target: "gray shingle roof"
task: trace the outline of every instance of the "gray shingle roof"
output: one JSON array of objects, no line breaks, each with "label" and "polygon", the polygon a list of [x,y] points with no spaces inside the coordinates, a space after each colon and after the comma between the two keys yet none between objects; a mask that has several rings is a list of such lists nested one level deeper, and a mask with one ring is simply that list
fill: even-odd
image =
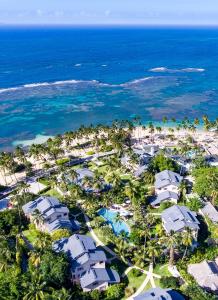
[{"label": "gray shingle roof", "polygon": [[145,292],[133,298],[133,300],[184,300],[184,297],[177,292],[173,290],[167,289],[163,289],[159,287],[155,287],[157,288],[152,288]]},{"label": "gray shingle roof", "polygon": [[154,201],[153,200],[151,204],[152,206],[159,205],[161,202],[166,201],[171,199],[175,199],[173,200],[178,201],[179,197],[179,195],[177,193],[169,191],[165,191],[161,192],[161,193],[157,195],[156,199]]},{"label": "gray shingle roof", "polygon": [[196,213],[192,211],[191,211],[187,208],[188,207],[175,205],[169,208],[168,208],[162,212],[161,216],[164,223],[164,227],[169,234],[172,231],[177,232],[181,231],[187,227],[188,227],[193,230],[198,230],[199,228],[199,222],[197,218],[196,217]]},{"label": "gray shingle roof", "polygon": [[87,288],[91,286],[95,283],[96,283],[96,287],[101,284],[105,282],[111,283],[115,283],[120,281],[120,280],[119,276],[115,270],[102,268],[92,268],[83,275],[85,276],[82,276],[80,281],[82,289],[83,288]]},{"label": "gray shingle roof", "polygon": [[173,172],[169,170],[165,170],[155,175],[155,188],[163,188],[169,186],[167,185],[172,185],[179,186],[183,178],[177,173]]},{"label": "gray shingle roof", "polygon": [[188,265],[188,273],[189,273],[194,277],[197,282],[201,287],[209,289],[216,292],[218,291],[218,267],[217,262],[211,261],[209,261],[209,262],[205,260],[200,263]]},{"label": "gray shingle roof", "polygon": [[106,261],[107,259],[105,254],[104,251],[96,250],[96,246],[92,238],[87,236],[76,234],[75,234],[70,237],[65,239],[62,239],[54,243],[54,247],[53,245],[54,250],[58,252],[63,251],[67,254],[72,261],[72,269],[75,269],[78,265],[82,265],[88,261],[93,262]]},{"label": "gray shingle roof", "polygon": [[72,224],[70,220],[68,220],[58,219],[50,223],[47,223],[47,229],[49,233],[59,229],[66,229],[71,230],[72,228]]},{"label": "gray shingle roof", "polygon": [[140,177],[143,173],[144,172],[146,171],[148,167],[145,165],[143,166],[138,167],[138,168],[134,173],[134,174],[136,177]]},{"label": "gray shingle roof", "polygon": [[214,206],[209,202],[207,202],[205,206],[201,209],[201,211],[204,215],[208,216],[208,218],[212,221],[216,223],[218,223],[218,212]]},{"label": "gray shingle roof", "polygon": [[94,173],[89,169],[87,168],[83,168],[85,169],[77,169],[76,172],[78,176],[77,180],[80,181],[84,179],[84,177],[94,178],[92,177],[94,177]]},{"label": "gray shingle roof", "polygon": [[59,200],[53,197],[44,196],[40,196],[40,197],[33,201],[31,201],[24,205],[22,208],[25,214],[29,214],[33,213],[34,210],[38,209],[41,214],[44,218],[46,218],[55,212],[60,213],[69,213],[69,212],[68,208],[59,202]]}]

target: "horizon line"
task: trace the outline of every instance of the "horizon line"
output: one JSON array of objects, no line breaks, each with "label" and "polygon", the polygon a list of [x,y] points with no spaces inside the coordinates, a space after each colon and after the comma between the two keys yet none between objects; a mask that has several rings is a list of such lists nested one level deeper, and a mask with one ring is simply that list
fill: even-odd
[{"label": "horizon line", "polygon": [[24,24],[18,23],[0,23],[0,27],[73,27],[77,28],[86,27],[95,27],[93,28],[100,27],[100,28],[107,27],[127,27],[132,28],[136,27],[141,28],[218,28],[218,24],[126,24],[119,24],[121,23],[113,24],[97,24],[99,23],[93,24],[81,24],[65,23],[67,24],[61,23],[22,23]]}]

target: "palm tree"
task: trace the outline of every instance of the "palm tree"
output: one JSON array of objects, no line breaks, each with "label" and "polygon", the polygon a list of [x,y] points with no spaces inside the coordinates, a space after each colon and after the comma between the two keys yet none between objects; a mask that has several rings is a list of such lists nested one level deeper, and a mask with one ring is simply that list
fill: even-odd
[{"label": "palm tree", "polygon": [[200,122],[198,118],[196,118],[194,119],[194,123],[197,127],[198,126]]},{"label": "palm tree", "polygon": [[122,222],[122,218],[119,212],[118,212],[115,218],[115,221],[118,225],[117,231],[119,227]]},{"label": "palm tree", "polygon": [[26,294],[24,295],[23,300],[45,300],[45,296],[48,295],[48,292],[52,292],[53,290],[53,288],[47,286],[47,282],[43,280],[43,277],[38,272],[34,272],[33,274],[32,272],[31,280],[27,282],[26,280],[23,284]]},{"label": "palm tree", "polygon": [[32,213],[31,218],[32,216],[32,221],[37,224],[35,225],[37,226],[41,225],[40,226],[44,223],[44,218],[42,216],[41,212],[37,209],[35,209]]},{"label": "palm tree", "polygon": [[129,247],[124,239],[120,239],[118,238],[117,237],[116,241],[115,245],[116,243],[115,251],[121,258],[124,262],[126,261],[126,257],[127,251]]},{"label": "palm tree", "polygon": [[192,245],[193,237],[192,232],[188,226],[182,234],[182,241],[181,241],[184,246],[185,246],[185,250],[183,256],[183,260],[184,258],[185,257],[187,253],[188,247]]},{"label": "palm tree", "polygon": [[164,237],[163,238],[162,240],[163,242],[169,250],[170,259],[169,260],[169,265],[171,266],[175,265],[174,264],[175,248],[178,246],[181,241],[181,239],[178,234],[171,231],[169,235]]},{"label": "palm tree", "polygon": [[155,259],[160,256],[161,253],[161,249],[159,244],[158,243],[156,239],[151,239],[151,240],[147,242],[146,253],[147,254],[149,258],[151,263],[154,265],[155,263]]},{"label": "palm tree", "polygon": [[36,268],[40,265],[41,259],[40,255],[39,253],[35,251],[31,251],[30,253],[29,262],[32,266],[33,265],[34,268]]},{"label": "palm tree", "polygon": [[44,249],[49,248],[51,245],[51,236],[46,233],[42,232],[39,232],[39,234],[36,240],[36,244],[35,242],[36,246],[40,249],[40,251]]},{"label": "palm tree", "polygon": [[73,295],[70,295],[70,293],[67,289],[63,288],[62,289],[54,291],[52,294],[51,299],[58,300],[69,300],[73,299]]}]

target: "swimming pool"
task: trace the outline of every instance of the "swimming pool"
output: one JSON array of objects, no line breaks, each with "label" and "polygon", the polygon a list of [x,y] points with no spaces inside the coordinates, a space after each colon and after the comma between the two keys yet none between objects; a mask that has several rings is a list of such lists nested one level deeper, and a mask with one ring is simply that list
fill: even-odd
[{"label": "swimming pool", "polygon": [[111,210],[109,209],[103,208],[98,211],[98,214],[104,218],[107,222],[107,223],[111,225],[112,228],[115,235],[119,235],[123,231],[129,235],[130,234],[130,230],[126,223],[124,221],[118,222],[115,221],[116,217],[118,213]]}]

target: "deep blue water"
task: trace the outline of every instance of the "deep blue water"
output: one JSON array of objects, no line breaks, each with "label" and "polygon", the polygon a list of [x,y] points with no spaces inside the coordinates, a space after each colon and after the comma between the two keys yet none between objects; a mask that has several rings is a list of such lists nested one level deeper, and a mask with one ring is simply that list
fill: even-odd
[{"label": "deep blue water", "polygon": [[151,120],[157,121],[161,120],[163,115],[180,119],[186,116],[192,118],[206,114],[213,119],[218,116],[218,29],[212,28],[197,29],[165,28],[160,29],[144,28],[14,28],[1,27],[0,32],[0,148],[9,149],[14,141],[34,139],[37,134],[52,135],[77,128],[82,124],[99,123],[108,123],[114,119],[129,119],[136,114],[142,117],[143,122]]}]

